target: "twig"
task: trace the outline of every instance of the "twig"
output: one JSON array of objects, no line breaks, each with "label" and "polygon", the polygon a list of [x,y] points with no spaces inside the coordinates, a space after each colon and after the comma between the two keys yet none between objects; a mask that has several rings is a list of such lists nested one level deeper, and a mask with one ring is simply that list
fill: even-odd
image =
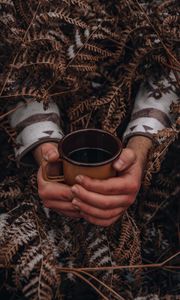
[{"label": "twig", "polygon": [[[23,38],[23,42],[24,42],[28,32],[36,16],[38,10],[41,3],[41,1],[39,0],[38,3],[37,8],[36,6],[36,10],[30,23],[25,33]],[[3,86],[0,92],[0,96],[1,96],[4,90],[8,80],[9,80],[9,78],[13,69],[12,67],[11,67],[4,82]],[[19,54],[22,48],[20,46],[20,49],[16,54],[13,60],[12,65],[14,65]]]},{"label": "twig", "polygon": [[1,115],[0,116],[0,120],[4,119],[6,117],[17,110],[17,109],[21,108],[25,105],[33,102],[34,101],[36,100],[32,99],[27,102],[17,106],[16,107]]},{"label": "twig", "polygon": [[177,61],[176,57],[174,57],[162,40],[160,35],[158,31],[157,31],[155,27],[149,18],[144,9],[140,4],[138,0],[135,0],[135,1],[140,9],[142,11],[146,18],[149,23],[157,35],[162,45],[172,59],[180,66],[180,62]]},{"label": "twig", "polygon": [[[146,268],[160,268],[164,267],[167,263],[179,255],[180,255],[180,251],[170,257],[164,261],[160,263],[150,264],[146,264],[128,265],[120,266],[98,267],[93,267],[87,268],[89,267],[83,268],[70,268],[70,270],[79,271],[84,271],[88,272],[101,271],[118,270],[125,269],[136,269],[141,268],[139,269]],[[65,269],[64,268],[56,267],[60,270],[63,269]],[[66,271],[68,268],[65,268]]]},{"label": "twig", "polygon": [[90,286],[102,297],[103,297],[104,300],[109,300],[103,293],[99,291],[97,287],[87,279],[76,271],[76,269],[71,269],[69,272],[68,268],[66,271],[66,269],[62,269],[61,272],[68,273],[70,272],[71,273],[75,275],[84,281]]},{"label": "twig", "polygon": [[[148,268],[160,268],[165,266],[166,267],[165,265],[173,259],[180,255],[180,251],[178,251],[178,252],[171,256],[169,258],[164,261],[160,263],[150,264],[145,264],[127,265],[117,266],[111,267],[113,266],[99,267],[93,267],[75,268],[65,268],[57,266],[57,270],[64,271],[86,271],[90,272],[103,271],[115,270],[128,269]],[[8,267],[9,268],[13,268],[16,266],[14,265],[10,265],[6,266],[6,265],[1,263],[0,266],[0,268]],[[179,269],[179,266],[168,265],[168,268],[174,268],[178,267]]]},{"label": "twig", "polygon": [[100,280],[91,274],[87,272],[84,271],[80,272],[90,277],[96,281],[110,291],[114,296],[116,298],[120,300],[126,300],[122,297],[115,291],[110,287]]}]

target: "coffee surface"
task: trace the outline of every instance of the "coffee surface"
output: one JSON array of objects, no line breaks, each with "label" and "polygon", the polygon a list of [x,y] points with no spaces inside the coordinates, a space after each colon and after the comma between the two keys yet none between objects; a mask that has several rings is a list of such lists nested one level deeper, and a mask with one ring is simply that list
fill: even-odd
[{"label": "coffee surface", "polygon": [[82,148],[72,151],[68,156],[68,158],[72,159],[74,161],[81,163],[100,163],[110,159],[112,156],[112,154],[106,150],[99,148]]}]

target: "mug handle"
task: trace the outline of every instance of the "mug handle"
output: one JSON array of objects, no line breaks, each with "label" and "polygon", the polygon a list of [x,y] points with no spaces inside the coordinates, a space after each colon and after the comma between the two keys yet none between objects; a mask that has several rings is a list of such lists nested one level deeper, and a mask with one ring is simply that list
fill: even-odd
[{"label": "mug handle", "polygon": [[[42,170],[42,174],[43,178],[45,181],[54,182],[63,182],[64,180],[64,175],[58,176],[49,176],[47,175],[47,171],[46,169],[48,164],[50,164],[47,160],[43,159],[42,158],[41,164]],[[62,158],[58,159],[58,163],[59,161],[62,165],[62,159],[60,159]]]}]

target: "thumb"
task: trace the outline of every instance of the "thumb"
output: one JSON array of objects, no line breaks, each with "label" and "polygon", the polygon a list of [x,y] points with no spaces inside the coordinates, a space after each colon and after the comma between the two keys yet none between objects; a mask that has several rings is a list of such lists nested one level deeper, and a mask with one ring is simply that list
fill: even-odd
[{"label": "thumb", "polygon": [[58,148],[58,144],[54,143],[44,143],[41,148],[41,154],[44,159],[50,162],[54,162],[54,161],[58,160],[59,156]]},{"label": "thumb", "polygon": [[135,163],[137,158],[136,159],[136,155],[135,153],[132,149],[126,148],[124,148],[118,159],[114,162],[113,167],[118,171],[122,171],[129,168],[130,167]]}]

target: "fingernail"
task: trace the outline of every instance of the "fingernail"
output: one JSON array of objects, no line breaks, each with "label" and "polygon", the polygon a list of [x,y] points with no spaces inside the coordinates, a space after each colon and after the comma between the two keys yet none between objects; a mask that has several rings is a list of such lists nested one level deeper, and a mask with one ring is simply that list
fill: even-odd
[{"label": "fingernail", "polygon": [[83,180],[83,176],[81,175],[77,175],[79,176],[76,176],[75,180],[79,183],[81,183]]},{"label": "fingernail", "polygon": [[71,188],[72,192],[73,192],[77,194],[78,192],[79,194],[79,190],[77,186],[75,185]]},{"label": "fingernail", "polygon": [[48,157],[46,153],[44,156],[43,154],[43,158],[47,161],[48,161]]},{"label": "fingernail", "polygon": [[80,202],[75,199],[73,199],[72,203],[75,209],[76,208],[78,211],[79,209],[78,205],[79,203]]},{"label": "fingernail", "polygon": [[80,214],[80,208],[78,206],[74,205],[73,204],[74,209],[76,209]]},{"label": "fingernail", "polygon": [[54,155],[52,154],[57,155],[58,153],[58,151],[57,151],[53,149],[54,150],[51,150],[44,155],[44,157],[47,161],[50,157],[50,156]]},{"label": "fingernail", "polygon": [[125,163],[120,159],[116,162],[115,162],[114,166],[118,168],[119,169],[123,168],[125,165]]}]

